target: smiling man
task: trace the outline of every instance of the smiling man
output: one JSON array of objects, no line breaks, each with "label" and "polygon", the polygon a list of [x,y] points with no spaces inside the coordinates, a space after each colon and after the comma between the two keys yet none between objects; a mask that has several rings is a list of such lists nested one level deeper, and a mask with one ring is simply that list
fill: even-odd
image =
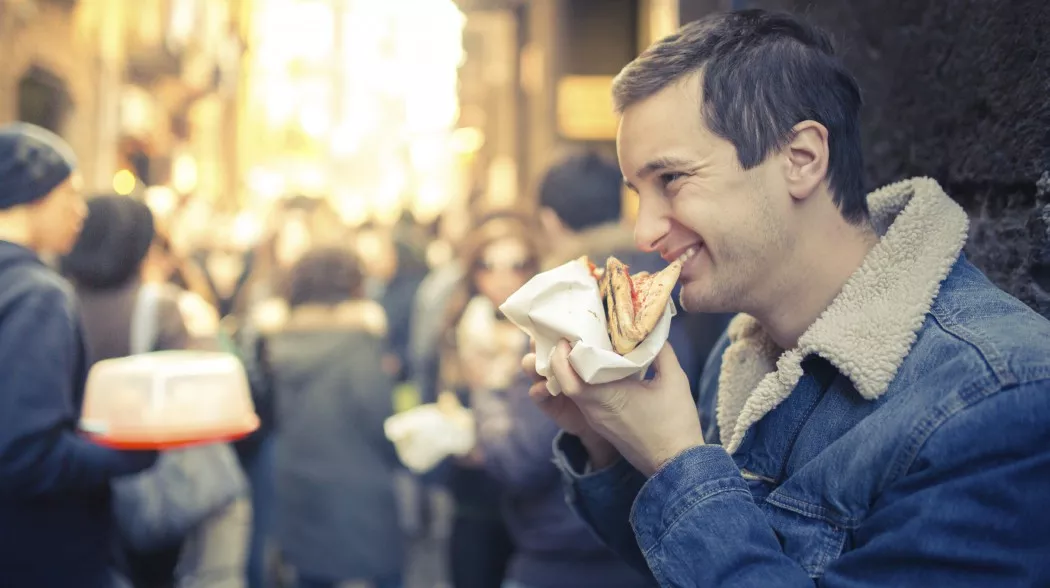
[{"label": "smiling man", "polygon": [[638,248],[683,260],[681,303],[689,312],[740,312],[710,362],[700,396],[702,423],[676,358],[668,346],[657,359],[654,381],[584,385],[567,362],[568,343],[561,343],[553,358],[554,374],[565,393],[553,398],[539,381],[529,393],[564,430],[554,447],[575,510],[608,544],[666,586],[1029,586],[1050,584],[1050,511],[1044,504],[1050,489],[1050,323],[991,284],[962,254],[968,218],[931,178],[905,180],[864,196],[859,128],[860,91],[821,30],[790,16],[752,10],[708,17],[657,43],[624,69],[613,85],[621,116],[618,145],[622,174],[641,199],[635,235]]}]

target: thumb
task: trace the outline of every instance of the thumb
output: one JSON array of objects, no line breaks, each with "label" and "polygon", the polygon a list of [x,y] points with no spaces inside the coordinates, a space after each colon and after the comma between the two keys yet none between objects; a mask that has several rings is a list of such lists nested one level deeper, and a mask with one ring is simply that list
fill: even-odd
[{"label": "thumb", "polygon": [[653,367],[656,373],[656,380],[668,375],[673,374],[676,370],[681,372],[681,367],[673,348],[670,343],[666,342],[654,360]]},{"label": "thumb", "polygon": [[566,341],[562,339],[553,350],[550,364],[552,373],[562,392],[570,396],[579,392],[582,388],[583,383],[569,362],[568,357],[571,350],[570,344]]}]

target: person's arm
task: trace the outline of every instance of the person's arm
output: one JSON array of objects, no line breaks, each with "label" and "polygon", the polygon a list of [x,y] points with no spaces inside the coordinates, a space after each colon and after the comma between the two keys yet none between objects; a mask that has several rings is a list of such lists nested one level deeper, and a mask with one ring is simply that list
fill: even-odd
[{"label": "person's arm", "polygon": [[478,442],[486,470],[508,488],[511,494],[528,494],[557,483],[559,471],[552,464],[552,443],[559,430],[557,425],[551,420],[529,399],[528,392],[529,381],[519,377],[500,400],[495,393],[475,403],[473,408],[478,430]]},{"label": "person's arm", "polygon": [[920,449],[905,473],[877,496],[866,518],[851,532],[852,549],[830,563],[822,577],[815,581],[782,551],[780,543],[729,455],[719,446],[697,446],[674,459],[648,481],[638,496],[630,518],[639,544],[654,575],[661,585],[782,588],[812,586],[837,587],[1030,586],[1050,583],[1050,560],[1043,556],[1050,551],[1050,510],[1043,504],[1050,489],[1050,382],[1007,389],[937,422],[931,415],[930,427],[917,432],[914,441]]},{"label": "person's arm", "polygon": [[74,366],[78,343],[72,316],[68,313],[66,298],[60,290],[35,293],[12,306],[0,325],[0,467],[0,494],[10,496],[29,496],[104,487],[114,478],[144,470],[156,460],[154,452],[119,452],[99,446],[79,436],[75,431],[75,410],[73,404]]},{"label": "person's arm", "polygon": [[367,349],[359,349],[352,381],[347,384],[355,391],[356,405],[350,408],[352,414],[348,415],[349,422],[357,422],[366,436],[388,464],[395,466],[400,463],[393,443],[386,437],[384,426],[386,419],[393,415],[393,392],[394,384],[392,378],[380,368],[379,362],[382,352],[382,342],[376,338]]},{"label": "person's arm", "polygon": [[639,547],[630,523],[630,513],[635,500],[646,481],[645,476],[623,459],[619,459],[607,468],[592,471],[587,451],[578,437],[562,432],[554,439],[554,459],[563,476],[566,492],[566,500],[577,516],[587,524],[601,541],[630,565],[647,576],[651,576],[649,566]]},{"label": "person's arm", "polygon": [[178,298],[178,292],[171,289],[165,288],[158,300],[157,315],[157,336],[154,349],[158,351],[167,350],[180,350],[187,349],[190,345],[191,340],[185,319],[179,307]]}]

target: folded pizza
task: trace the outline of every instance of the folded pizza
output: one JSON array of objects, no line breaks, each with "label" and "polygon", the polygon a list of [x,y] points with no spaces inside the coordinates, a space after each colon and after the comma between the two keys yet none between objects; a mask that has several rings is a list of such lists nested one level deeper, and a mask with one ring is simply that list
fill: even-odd
[{"label": "folded pizza", "polygon": [[604,269],[597,268],[586,256],[579,260],[586,264],[597,281],[607,314],[607,326],[614,351],[623,355],[635,349],[655,328],[663,314],[682,269],[682,263],[677,260],[658,273],[641,272],[631,275],[628,266],[611,256],[607,259]]}]

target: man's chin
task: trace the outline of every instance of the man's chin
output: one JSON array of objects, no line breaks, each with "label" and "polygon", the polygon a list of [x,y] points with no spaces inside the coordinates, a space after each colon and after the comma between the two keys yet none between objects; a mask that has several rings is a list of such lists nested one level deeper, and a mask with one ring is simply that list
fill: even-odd
[{"label": "man's chin", "polygon": [[698,284],[691,284],[692,288],[683,285],[679,293],[679,305],[686,313],[715,313],[736,312],[729,308],[729,304],[708,292],[699,291]]}]

